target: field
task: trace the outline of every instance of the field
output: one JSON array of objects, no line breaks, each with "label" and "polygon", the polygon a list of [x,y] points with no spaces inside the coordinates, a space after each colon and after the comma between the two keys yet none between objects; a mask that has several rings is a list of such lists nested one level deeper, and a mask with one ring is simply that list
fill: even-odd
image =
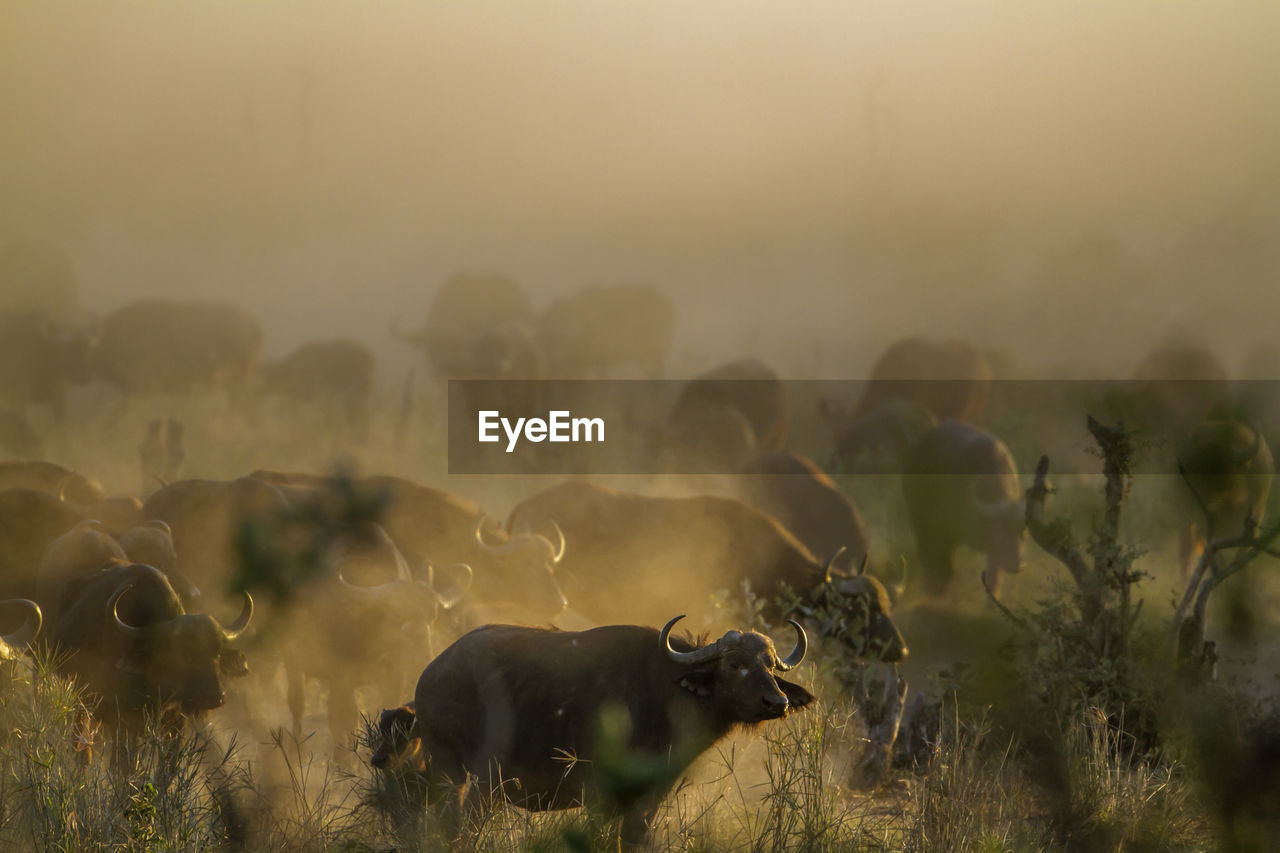
[{"label": "field", "polygon": [[[1209,612],[1210,632],[1222,648],[1216,680],[1194,671],[1169,639],[1177,558],[1158,526],[1159,477],[1139,474],[1118,504],[1127,514],[1123,538],[1110,543],[1135,571],[1102,600],[1107,613],[1146,597],[1144,613],[1127,628],[1123,650],[1091,653],[1080,591],[1057,559],[1030,543],[1023,573],[1012,576],[1000,611],[975,586],[961,585],[943,617],[933,603],[909,596],[896,608],[913,655],[903,665],[911,699],[922,699],[899,734],[891,768],[869,773],[868,722],[886,706],[877,693],[885,666],[857,663],[837,643],[821,639],[797,678],[819,695],[818,705],[723,742],[699,760],[660,809],[648,850],[1270,850],[1277,832],[1275,752],[1279,717],[1272,666],[1276,586],[1264,575],[1266,555],[1227,585]],[[176,742],[153,733],[118,767],[98,742],[91,762],[77,726],[81,695],[45,658],[6,663],[0,710],[0,846],[49,849],[550,850],[614,849],[608,817],[591,811],[532,814],[495,801],[456,842],[448,840],[436,808],[422,816],[406,813],[403,778],[367,766],[373,732],[333,745],[323,730],[324,688],[312,685],[303,734],[290,733],[275,662],[249,649],[251,677],[231,688],[230,704]],[[844,476],[838,480],[868,511],[875,555],[900,553],[909,570],[913,557],[891,476]],[[227,476],[283,457],[289,467],[319,467],[332,451],[327,444],[289,452],[261,428],[245,446],[201,471]],[[1105,478],[1081,474],[1064,479],[1050,506],[1096,546]],[[545,484],[548,478],[454,478],[453,484],[499,507]],[[96,429],[72,441],[83,458],[124,459],[127,431]],[[758,610],[748,592],[725,590],[719,595],[721,625],[747,625]],[[394,454],[390,437],[376,434],[358,448],[371,462],[349,458],[365,470]],[[422,650],[404,649],[406,671],[427,663]],[[961,558],[961,571],[977,574],[978,554]],[[129,467],[98,466],[121,482]],[[401,458],[440,458],[429,446]],[[195,429],[190,446],[213,446]],[[186,401],[197,413],[214,402]],[[693,480],[683,488],[708,487],[709,480]],[[637,478],[612,478],[633,488]],[[675,480],[656,486],[674,492]]]},{"label": "field", "polygon": [[[1280,851],[1280,380],[1280,3],[875,0],[387,3],[311,0],[138,3],[0,1],[0,851],[618,851],[849,851]],[[542,432],[560,411],[601,440],[574,445]],[[589,804],[535,814],[508,801],[583,793]],[[375,770],[410,713],[418,741]],[[484,791],[442,788],[502,763]]]}]

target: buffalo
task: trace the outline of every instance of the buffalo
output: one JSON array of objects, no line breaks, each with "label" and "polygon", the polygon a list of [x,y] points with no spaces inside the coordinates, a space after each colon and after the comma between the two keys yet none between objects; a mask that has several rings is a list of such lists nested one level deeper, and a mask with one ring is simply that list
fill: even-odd
[{"label": "buffalo", "polygon": [[143,520],[164,522],[170,530],[178,564],[194,585],[206,593],[218,593],[226,587],[238,562],[236,543],[241,525],[248,520],[258,518],[273,518],[284,512],[289,505],[285,496],[272,484],[253,478],[240,478],[232,481],[193,479],[170,483],[153,493],[142,505],[140,516]]},{"label": "buffalo", "polygon": [[[369,684],[377,689],[379,701],[402,693],[410,673],[402,673],[404,651],[431,646],[430,629],[440,612],[455,605],[458,596],[443,597],[429,581],[415,581],[403,556],[379,524],[368,522],[340,532],[323,557],[322,573],[312,578],[305,588],[296,590],[286,618],[291,622],[283,653],[288,680],[288,701],[295,733],[301,734],[307,677],[326,683],[328,724],[334,741],[355,729],[359,720],[356,689]],[[350,579],[358,576],[367,582],[357,584]]]},{"label": "buffalo", "polygon": [[955,574],[954,553],[958,546],[968,546],[989,555],[983,579],[993,594],[998,593],[1001,573],[1019,572],[1025,533],[1025,512],[1016,464],[1003,441],[981,428],[956,420],[943,420],[936,429],[924,436],[908,453],[901,482],[909,521],[917,542],[925,590],[933,595],[947,591]]},{"label": "buffalo", "polygon": [[969,343],[958,340],[938,340],[923,338],[907,338],[894,343],[877,359],[871,371],[870,380],[853,414],[855,418],[865,415],[887,400],[904,399],[921,403],[939,419],[973,420],[981,417],[986,409],[991,392],[993,373],[989,361]]},{"label": "buffalo", "polygon": [[938,425],[938,419],[927,405],[916,400],[902,399],[890,399],[880,403],[870,410],[847,423],[830,420],[836,431],[836,443],[831,465],[833,469],[848,472],[885,474],[900,472],[907,451]]},{"label": "buffalo", "polygon": [[211,615],[186,613],[176,592],[158,569],[139,564],[113,565],[67,582],[59,593],[60,617],[52,635],[52,645],[66,673],[77,678],[85,688],[90,706],[110,730],[121,733],[116,746],[123,748],[142,731],[148,717],[158,720],[162,730],[175,735],[186,720],[221,707],[226,702],[222,676],[245,674],[244,658],[231,647],[249,624],[253,611],[253,600],[245,593],[240,616],[225,628]]},{"label": "buffalo", "polygon": [[1179,554],[1184,575],[1190,570],[1211,536],[1236,536],[1247,532],[1246,524],[1258,525],[1262,522],[1274,474],[1274,461],[1267,442],[1256,428],[1236,421],[1220,420],[1201,423],[1195,427],[1178,443],[1178,465],[1186,487],[1179,490],[1178,510]]},{"label": "buffalo", "polygon": [[674,333],[676,313],[670,298],[652,285],[631,284],[587,287],[555,300],[536,319],[538,337],[545,355],[548,376],[557,379],[625,378],[655,379],[662,375]]},{"label": "buffalo", "polygon": [[416,735],[416,702],[411,701],[402,706],[382,710],[374,727],[375,736],[371,744],[370,765],[379,770],[423,777],[427,771],[427,756],[422,752],[421,738]]},{"label": "buffalo", "polygon": [[67,413],[67,393],[70,386],[86,383],[93,379],[92,353],[96,342],[96,329],[86,330],[77,326],[54,322],[44,314],[33,311],[0,310],[0,402],[20,412],[32,405],[47,405],[58,422],[65,421]]},{"label": "buffalo", "polygon": [[907,449],[919,436],[942,420],[950,418],[967,421],[980,420],[986,411],[992,389],[993,371],[987,358],[967,342],[914,337],[897,341],[888,347],[876,361],[856,405],[826,398],[819,400],[819,413],[834,436],[837,448],[834,463],[847,470],[878,470],[875,460],[886,460],[890,468],[899,465]]},{"label": "buffalo", "polygon": [[892,621],[886,589],[869,574],[851,578],[831,570],[831,561],[821,562],[777,520],[738,500],[712,496],[668,498],[618,492],[583,482],[568,482],[550,488],[515,506],[506,523],[512,534],[561,528],[567,545],[556,572],[574,609],[595,622],[646,621],[663,608],[706,602],[696,616],[709,617],[714,595],[723,590],[735,595],[745,584],[760,598],[765,619],[776,620],[792,614],[801,603],[815,594],[848,617],[849,633],[841,638],[860,657],[893,661],[906,654],[906,646]]},{"label": "buffalo", "polygon": [[36,574],[46,550],[60,536],[86,520],[98,520],[106,532],[114,536],[123,533],[136,523],[139,503],[133,498],[109,498],[87,506],[72,505],[45,491],[22,488],[0,489],[0,597],[36,598]]},{"label": "buffalo", "polygon": [[296,732],[301,730],[305,692],[309,678],[328,685],[328,722],[335,739],[355,729],[358,718],[355,690],[369,683],[381,688],[380,698],[406,686],[396,681],[397,649],[429,644],[429,629],[440,609],[448,609],[459,595],[440,596],[433,585],[434,575],[426,560],[414,558],[421,575],[415,579],[403,554],[382,526],[359,513],[349,516],[331,479],[260,473],[232,481],[181,480],[158,491],[144,505],[144,515],[171,525],[180,566],[204,588],[220,592],[231,586],[260,592],[274,605],[268,625],[277,652],[287,674],[287,699]]},{"label": "buffalo", "polygon": [[526,291],[520,283],[502,274],[490,272],[458,273],[445,281],[436,292],[429,306],[424,324],[416,331],[407,330],[392,322],[391,333],[401,341],[422,351],[434,373],[441,378],[466,379],[540,379],[542,356],[533,326],[534,312]]},{"label": "buffalo", "polygon": [[1144,444],[1150,445],[1155,456],[1167,460],[1170,450],[1197,425],[1209,420],[1229,419],[1236,413],[1229,372],[1222,360],[1209,349],[1192,345],[1176,345],[1154,349],[1143,358],[1134,370],[1130,381],[1108,386],[1105,402],[1110,416],[1141,436]]},{"label": "buffalo", "polygon": [[56,539],[86,519],[80,510],[63,502],[43,491],[28,489],[7,489],[0,492],[0,598],[14,597],[35,598],[35,582],[37,569],[46,550]]},{"label": "buffalo", "polygon": [[112,537],[97,519],[82,522],[50,543],[40,562],[36,579],[36,600],[44,611],[51,626],[57,626],[59,617],[59,592],[67,583],[105,567],[133,563],[149,565],[161,571],[180,596],[185,608],[197,607],[201,592],[178,570],[176,554],[168,528],[163,522],[151,521],[125,531],[117,537]]},{"label": "buffalo", "polygon": [[263,335],[259,322],[236,305],[222,301],[145,299],[126,304],[102,320],[101,338],[94,352],[95,376],[118,390],[127,399],[160,394],[188,394],[198,390],[222,391],[232,406],[242,401],[258,365]]},{"label": "buffalo", "polygon": [[[459,496],[394,476],[355,477],[353,488],[384,499],[380,522],[411,568],[430,564],[445,567],[464,564],[471,568],[467,602],[452,615],[478,625],[482,613],[496,607],[517,619],[548,620],[562,612],[567,603],[556,578],[558,562],[564,552],[563,543],[549,525],[544,532],[556,538],[555,543],[540,531],[510,536],[477,505]],[[338,481],[331,477],[259,469],[249,476],[280,489],[294,501],[323,496],[335,497]]]},{"label": "buffalo", "polygon": [[678,616],[661,629],[620,624],[576,633],[505,625],[484,626],[463,636],[428,665],[417,683],[414,733],[427,757],[428,796],[435,800],[456,790],[464,808],[474,808],[482,795],[493,790],[514,804],[533,811],[565,809],[591,803],[621,817],[621,842],[628,846],[642,843],[660,800],[695,759],[731,731],[781,718],[816,701],[808,690],[781,677],[803,660],[807,645],[802,627],[792,621],[798,639],[791,653],[780,659],[769,637],[755,632],[729,631],[713,643],[699,645],[670,635]]},{"label": "buffalo", "polygon": [[748,503],[776,519],[814,554],[830,554],[844,548],[834,564],[835,568],[847,573],[868,555],[868,535],[865,523],[857,508],[828,475],[809,459],[789,451],[774,451],[757,458],[747,465],[735,480],[738,494]]},{"label": "buffalo", "polygon": [[653,437],[654,451],[666,454],[675,468],[730,473],[737,470],[757,455],[783,448],[790,424],[790,400],[784,382],[773,369],[756,359],[745,359],[726,364],[697,376],[684,385],[666,418]]},{"label": "buffalo", "polygon": [[1133,372],[1133,380],[1138,383],[1139,397],[1134,415],[1152,424],[1170,423],[1183,424],[1223,416],[1230,408],[1230,375],[1226,366],[1218,356],[1206,348],[1188,345],[1157,348],[1145,355]]},{"label": "buffalo", "polygon": [[178,557],[171,530],[164,521],[152,519],[141,523],[119,535],[117,540],[132,562],[145,563],[161,570],[182,595],[185,603],[189,604],[188,595],[199,596],[199,592],[180,572]]},{"label": "buffalo", "polygon": [[291,411],[303,410],[312,411],[327,420],[354,430],[363,430],[367,424],[369,406],[374,384],[376,366],[374,354],[365,345],[350,339],[342,338],[307,343],[277,361],[264,363],[260,369],[262,396],[287,404]]},{"label": "buffalo", "polygon": [[131,563],[127,554],[114,537],[104,531],[97,520],[87,520],[80,523],[51,542],[40,562],[36,578],[36,600],[52,627],[58,624],[58,600],[60,591],[67,582],[92,573],[105,566]]},{"label": "buffalo", "polygon": [[44,491],[72,504],[83,505],[94,504],[106,498],[106,491],[96,479],[60,465],[46,461],[0,462],[0,489],[24,488]]}]

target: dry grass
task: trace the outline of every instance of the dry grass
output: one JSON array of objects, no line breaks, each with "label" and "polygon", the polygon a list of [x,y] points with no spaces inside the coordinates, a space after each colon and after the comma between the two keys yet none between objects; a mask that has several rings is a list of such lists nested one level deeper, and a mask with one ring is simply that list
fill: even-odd
[{"label": "dry grass", "polygon": [[[836,699],[761,730],[757,736],[731,739],[702,758],[661,808],[648,849],[656,851],[847,851],[1200,849],[1212,845],[1213,835],[1187,775],[1177,764],[1134,755],[1121,731],[1096,712],[1066,726],[1063,747],[1070,778],[1068,803],[1052,803],[1025,764],[1027,752],[983,722],[947,717],[927,773],[901,776],[871,795],[853,792],[846,783],[863,733],[850,705]],[[614,849],[610,824],[589,810],[534,814],[497,803],[467,828],[460,843],[447,838],[435,808],[417,816],[394,807],[405,800],[398,781],[357,763],[351,772],[312,751],[309,742],[273,731],[250,759],[242,745],[210,726],[175,742],[146,736],[123,767],[98,757],[87,766],[75,749],[79,691],[44,665],[8,664],[0,697],[0,849],[83,850],[348,850],[583,851]],[[1073,815],[1074,826],[1062,826],[1063,815]]]}]

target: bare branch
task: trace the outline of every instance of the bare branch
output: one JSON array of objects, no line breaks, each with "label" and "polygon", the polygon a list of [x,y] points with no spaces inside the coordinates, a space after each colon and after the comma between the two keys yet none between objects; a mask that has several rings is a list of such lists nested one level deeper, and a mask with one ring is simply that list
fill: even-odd
[{"label": "bare branch", "polygon": [[1046,482],[1050,458],[1042,455],[1037,466],[1033,485],[1026,492],[1026,524],[1031,537],[1040,547],[1064,564],[1082,590],[1092,588],[1090,568],[1069,530],[1065,524],[1048,522],[1045,512],[1045,503],[1049,490]]},{"label": "bare branch", "polygon": [[981,577],[981,581],[989,599],[1008,619],[1020,628],[1032,634],[1033,629],[1023,620],[1006,607],[1003,603],[998,600],[987,581],[986,575],[984,572]]},{"label": "bare branch", "polygon": [[1178,472],[1206,519],[1206,539],[1212,539],[1214,534],[1213,526],[1214,522],[1214,517],[1203,497],[1192,482],[1180,457],[1177,462],[1177,468]]},{"label": "bare branch", "polygon": [[[1197,638],[1202,637],[1207,603],[1213,591],[1226,579],[1244,568],[1261,554],[1276,555],[1271,543],[1280,535],[1280,524],[1269,529],[1260,537],[1245,535],[1221,538],[1213,541],[1206,547],[1175,614],[1171,628],[1171,636],[1183,652],[1195,645],[1179,639],[1185,632],[1194,631]],[[1218,571],[1215,557],[1218,552],[1230,548],[1240,549],[1226,569]],[[1184,625],[1186,609],[1194,595],[1195,603],[1191,618],[1192,625]],[[1211,570],[1208,578],[1201,582],[1207,568]],[[1250,525],[1246,521],[1246,530]]]},{"label": "bare branch", "polygon": [[1132,445],[1128,434],[1120,423],[1113,427],[1102,424],[1091,416],[1087,416],[1087,426],[1103,454],[1105,483],[1104,539],[1115,542],[1118,538],[1120,510],[1125,491],[1127,475],[1132,456]]}]

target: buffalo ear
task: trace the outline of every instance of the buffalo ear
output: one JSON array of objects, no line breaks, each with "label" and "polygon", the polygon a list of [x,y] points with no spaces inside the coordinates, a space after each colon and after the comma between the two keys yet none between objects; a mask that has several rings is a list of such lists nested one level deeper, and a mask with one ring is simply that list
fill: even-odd
[{"label": "buffalo ear", "polygon": [[799,710],[816,701],[816,697],[804,687],[775,676],[775,681],[787,698],[790,708]]},{"label": "buffalo ear", "polygon": [[402,706],[392,711],[391,726],[407,735],[411,730],[416,720],[416,712],[407,706]]},{"label": "buffalo ear", "polygon": [[247,660],[243,653],[238,650],[224,648],[220,653],[218,662],[220,672],[224,675],[230,677],[246,676],[249,670]]},{"label": "buffalo ear", "polygon": [[713,669],[700,667],[682,673],[677,683],[682,689],[699,696],[706,697],[711,695],[715,679],[715,673]]}]

